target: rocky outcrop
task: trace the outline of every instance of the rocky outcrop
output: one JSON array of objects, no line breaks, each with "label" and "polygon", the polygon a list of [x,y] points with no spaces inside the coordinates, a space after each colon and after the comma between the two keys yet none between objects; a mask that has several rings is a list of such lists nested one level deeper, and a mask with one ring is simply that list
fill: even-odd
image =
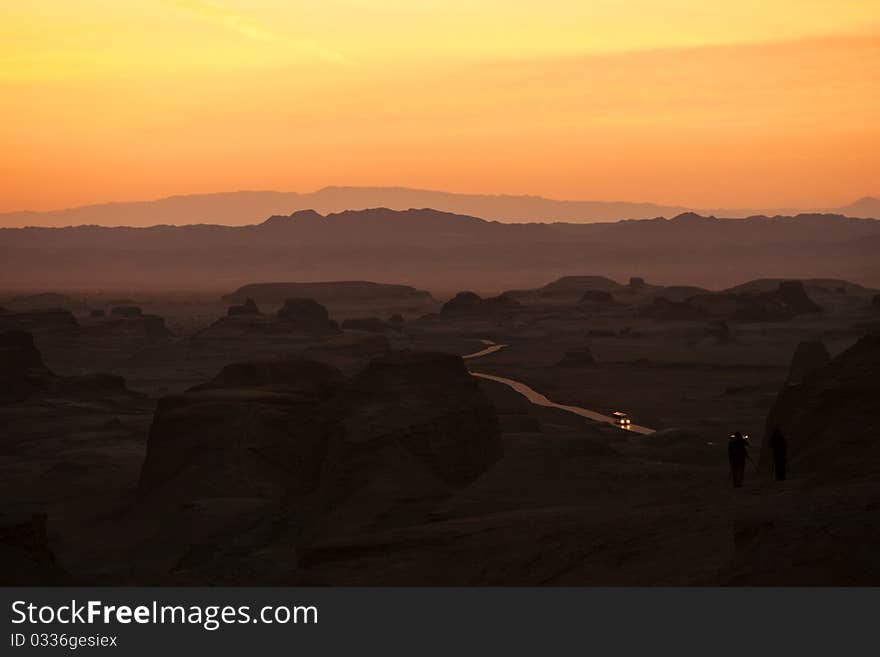
[{"label": "rocky outcrop", "polygon": [[195,499],[225,497],[261,498],[277,501],[287,498],[299,499],[316,490],[328,436],[338,420],[328,405],[343,381],[341,373],[329,366],[312,361],[296,360],[276,363],[242,363],[226,367],[214,379],[183,394],[163,398],[159,402],[150,431],[139,487],[141,497],[178,506]]},{"label": "rocky outcrop", "polygon": [[473,292],[465,291],[459,293],[453,298],[444,304],[441,310],[441,316],[450,317],[492,318],[508,315],[522,309],[522,305],[510,295],[506,293],[485,299]]},{"label": "rocky outcrop", "polygon": [[250,340],[262,341],[266,345],[282,342],[288,344],[293,337],[300,342],[323,339],[341,334],[338,324],[330,318],[328,310],[322,305],[311,299],[289,299],[276,314],[263,314],[252,300],[243,304],[231,306],[225,314],[193,337],[196,342],[211,341],[219,341],[232,344]]},{"label": "rocky outcrop", "polygon": [[577,303],[586,291],[598,291],[615,292],[625,290],[626,287],[610,279],[600,276],[567,276],[558,279],[540,288],[508,291],[505,294],[519,301],[530,303]]},{"label": "rocky outcrop", "polygon": [[37,392],[48,390],[56,377],[44,363],[40,353],[35,346],[31,335],[23,331],[0,332],[0,402],[5,403],[22,400]]},{"label": "rocky outcrop", "polygon": [[249,298],[242,304],[230,306],[227,311],[227,316],[254,315],[259,315],[260,311],[257,305],[253,299]]},{"label": "rocky outcrop", "polygon": [[758,322],[787,321],[804,314],[819,313],[822,309],[809,298],[801,281],[782,281],[775,291],[734,293],[727,292],[698,295],[689,299],[687,303],[703,312],[708,316],[724,318],[735,321]]},{"label": "rocky outcrop", "polygon": [[375,305],[404,304],[418,307],[422,304],[435,304],[434,300],[428,292],[404,285],[384,284],[365,281],[334,281],[330,282],[299,283],[295,282],[269,283],[257,283],[245,285],[234,292],[223,297],[224,301],[240,303],[249,298],[263,304],[279,304],[291,298],[313,298],[323,305],[338,303],[360,303],[367,301]]},{"label": "rocky outcrop", "polygon": [[441,310],[441,314],[446,315],[457,315],[472,314],[478,311],[482,307],[483,299],[475,293],[470,291],[464,291],[458,293],[451,299],[444,304]]},{"label": "rocky outcrop", "polygon": [[877,510],[880,505],[880,444],[877,439],[880,434],[880,333],[863,337],[856,344],[807,376],[801,383],[784,386],[768,416],[760,460],[761,470],[769,475],[772,457],[767,440],[777,426],[785,435],[788,456],[787,481],[764,487],[762,494],[739,508],[734,516],[734,555],[726,583],[734,585],[816,585],[820,586],[877,585],[880,581],[880,570],[876,557],[880,539]]},{"label": "rocky outcrop", "polygon": [[[784,386],[767,417],[765,443],[762,447],[762,464],[766,465],[769,457],[766,440],[775,427],[780,427],[786,437],[792,470],[801,474],[839,478],[850,476],[863,476],[880,470],[880,405],[880,333],[873,333],[862,338],[855,344],[822,367],[815,369],[798,384]],[[825,356],[818,347],[810,347],[812,365]]]},{"label": "rocky outcrop", "polygon": [[288,338],[292,330],[290,324],[281,320],[273,315],[267,315],[262,314],[243,314],[225,315],[220,317],[204,329],[194,335],[193,339],[196,343],[205,341],[214,340],[225,342],[240,343],[245,340],[258,339],[283,339]]},{"label": "rocky outcrop", "polygon": [[21,401],[36,394],[50,392],[66,396],[97,395],[114,395],[121,394],[130,395],[123,378],[117,375],[96,372],[72,376],[57,376],[44,363],[39,350],[35,347],[32,335],[22,331],[13,331],[0,334],[0,404]]},{"label": "rocky outcrop", "polygon": [[778,290],[775,295],[775,300],[779,303],[794,316],[803,314],[818,313],[822,311],[821,307],[810,299],[805,290],[803,283],[798,280],[780,282]]},{"label": "rocky outcrop", "polygon": [[826,366],[831,359],[828,351],[824,344],[820,341],[804,341],[799,343],[794,353],[789,369],[787,384],[801,384],[809,374]]},{"label": "rocky outcrop", "polygon": [[313,299],[302,298],[300,299],[287,299],[277,314],[277,318],[283,322],[290,330],[315,335],[327,335],[341,332],[338,324],[330,318],[327,309]]},{"label": "rocky outcrop", "polygon": [[804,314],[821,312],[821,308],[808,297],[801,281],[781,281],[776,290],[767,291],[725,292],[696,294],[682,301],[671,301],[662,296],[655,298],[651,304],[641,309],[641,314],[661,321],[693,321],[703,319],[711,319],[746,322],[758,322],[787,321]]},{"label": "rocky outcrop", "polygon": [[32,333],[65,334],[77,333],[79,325],[73,314],[66,310],[60,309],[50,309],[25,312],[11,312],[0,315],[0,331],[20,330]]},{"label": "rocky outcrop", "polygon": [[486,298],[484,304],[490,313],[506,313],[515,312],[521,309],[523,305],[509,295],[505,294],[501,294],[493,297]]},{"label": "rocky outcrop", "polygon": [[384,476],[381,471],[393,471],[407,460],[449,484],[462,484],[470,481],[483,472],[501,456],[502,451],[497,421],[492,406],[468,372],[459,356],[441,353],[401,351],[372,361],[352,382],[345,395],[345,432],[332,441],[328,462],[328,472],[340,488],[355,488],[357,484],[344,473],[351,473],[356,478]]},{"label": "rocky outcrop", "polygon": [[260,498],[278,504],[312,509],[311,513],[337,513],[343,504],[351,516],[362,520],[400,499],[415,499],[467,483],[490,467],[501,455],[500,433],[494,410],[457,355],[399,351],[375,360],[349,381],[336,369],[316,361],[300,360],[266,363],[241,363],[224,368],[214,379],[185,393],[160,400],[149,435],[147,454],[142,470],[139,491],[143,501],[178,507],[192,500],[222,497]]}]

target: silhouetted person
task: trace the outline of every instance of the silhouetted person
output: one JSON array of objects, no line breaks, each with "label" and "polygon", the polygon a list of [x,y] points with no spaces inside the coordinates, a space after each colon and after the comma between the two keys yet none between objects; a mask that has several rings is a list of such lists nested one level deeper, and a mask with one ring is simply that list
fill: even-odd
[{"label": "silhouetted person", "polygon": [[744,478],[745,464],[747,457],[748,442],[740,432],[736,432],[730,437],[728,445],[728,453],[731,471],[731,476],[733,488],[742,487]]},{"label": "silhouetted person", "polygon": [[772,451],[774,476],[777,481],[784,481],[786,477],[787,449],[787,444],[784,436],[780,428],[776,427],[773,432],[770,439],[770,447]]}]

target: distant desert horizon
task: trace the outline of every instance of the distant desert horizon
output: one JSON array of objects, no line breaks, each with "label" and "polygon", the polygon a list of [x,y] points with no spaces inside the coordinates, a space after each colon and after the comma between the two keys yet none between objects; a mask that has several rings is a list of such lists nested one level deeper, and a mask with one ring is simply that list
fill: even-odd
[{"label": "distant desert horizon", "polygon": [[303,210],[314,210],[322,214],[384,207],[391,210],[430,209],[457,213],[505,223],[551,223],[556,222],[589,223],[671,217],[690,212],[702,215],[729,218],[745,218],[753,216],[787,216],[808,213],[828,213],[860,218],[880,218],[880,196],[866,195],[844,205],[833,207],[805,205],[799,207],[711,208],[687,205],[673,205],[647,201],[566,199],[527,194],[464,193],[397,186],[346,186],[328,185],[311,192],[264,190],[242,190],[169,195],[152,199],[118,200],[46,210],[25,210],[0,212],[0,228],[39,227],[64,227],[86,225],[144,227],[159,225],[177,225],[210,224],[236,226],[256,224],[273,215],[284,215]]}]

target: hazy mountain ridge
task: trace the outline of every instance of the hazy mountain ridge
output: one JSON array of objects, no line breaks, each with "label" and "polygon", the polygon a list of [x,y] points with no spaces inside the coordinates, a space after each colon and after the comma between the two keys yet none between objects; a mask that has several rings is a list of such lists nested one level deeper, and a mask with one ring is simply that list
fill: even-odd
[{"label": "hazy mountain ridge", "polygon": [[[27,211],[0,213],[0,225],[12,227],[31,226],[72,226],[92,224],[110,226],[150,226],[164,224],[182,225],[204,223],[227,225],[247,225],[271,215],[286,215],[299,210],[312,209],[324,214],[378,207],[400,210],[429,207],[444,211],[506,222],[587,222],[674,216],[691,210],[703,214],[741,218],[753,215],[793,215],[805,210],[794,208],[762,209],[703,209],[653,203],[601,201],[560,200],[528,195],[463,194],[398,187],[330,187],[308,193],[267,191],[244,191],[172,196],[156,200],[106,203],[42,212]],[[880,199],[866,197],[846,206],[821,210],[855,217],[880,218]]]},{"label": "hazy mountain ridge", "polygon": [[361,211],[348,211],[324,216],[310,210],[270,218],[259,224],[236,227],[205,225],[120,228],[97,227],[1,229],[2,278],[9,288],[139,285],[206,287],[228,288],[257,280],[376,280],[431,288],[497,290],[527,287],[572,273],[596,273],[626,280],[631,275],[645,276],[668,284],[683,283],[723,288],[749,278],[843,278],[867,285],[880,285],[876,248],[880,240],[880,221],[831,215],[726,219],[685,214],[672,218],[585,224],[508,224],[428,209],[399,211],[377,208]]}]

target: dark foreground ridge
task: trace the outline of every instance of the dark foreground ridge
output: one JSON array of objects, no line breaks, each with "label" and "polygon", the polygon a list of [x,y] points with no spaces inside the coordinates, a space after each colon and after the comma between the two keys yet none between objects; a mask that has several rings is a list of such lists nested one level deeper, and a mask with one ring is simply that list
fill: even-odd
[{"label": "dark foreground ridge", "polygon": [[[830,585],[877,584],[880,580],[880,568],[874,554],[880,542],[880,525],[877,521],[877,507],[880,502],[880,443],[876,440],[880,432],[880,383],[880,333],[867,336],[823,366],[815,359],[815,368],[804,374],[802,381],[785,385],[768,415],[760,462],[762,471],[769,473],[773,462],[769,440],[777,427],[787,436],[789,469],[802,479],[791,487],[779,486],[763,504],[740,512],[735,538],[737,551],[730,583],[792,585],[811,583]],[[818,347],[809,347],[810,351],[818,353]]]},{"label": "dark foreground ridge", "polygon": [[788,442],[793,464],[802,463],[819,477],[871,477],[880,471],[880,413],[880,333],[873,333],[862,338],[853,346],[829,362],[827,351],[821,343],[802,343],[795,352],[788,384],[781,391],[768,417],[768,432],[777,425],[794,438]]}]

